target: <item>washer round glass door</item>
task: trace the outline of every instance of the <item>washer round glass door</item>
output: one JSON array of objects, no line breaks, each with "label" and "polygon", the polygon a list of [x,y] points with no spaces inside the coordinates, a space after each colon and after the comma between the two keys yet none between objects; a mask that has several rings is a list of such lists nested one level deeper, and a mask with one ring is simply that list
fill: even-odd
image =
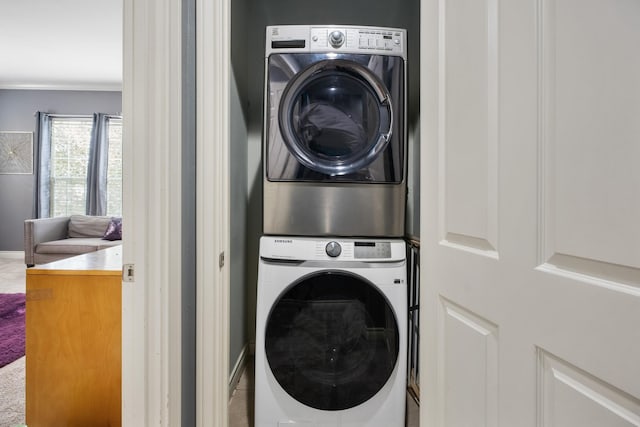
[{"label": "washer round glass door", "polygon": [[352,61],[341,59],[326,59],[313,64],[296,75],[284,89],[279,108],[279,126],[286,145],[299,162],[310,169],[330,176],[350,174],[368,166],[382,152],[390,140],[393,126],[393,114],[390,95],[387,89],[377,76],[364,66]]},{"label": "washer round glass door", "polygon": [[286,290],[274,304],[266,322],[265,341],[265,352],[272,373],[280,385],[291,397],[310,407],[323,410],[342,410],[354,407],[368,400],[381,390],[389,379],[395,367],[399,350],[399,333],[397,320],[389,303],[376,287],[361,277],[342,271],[327,270],[304,277]]}]

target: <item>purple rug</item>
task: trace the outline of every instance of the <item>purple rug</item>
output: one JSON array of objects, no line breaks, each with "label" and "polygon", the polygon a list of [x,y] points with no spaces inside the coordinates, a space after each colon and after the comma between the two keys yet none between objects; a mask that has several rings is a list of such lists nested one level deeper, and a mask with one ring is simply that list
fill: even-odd
[{"label": "purple rug", "polygon": [[0,368],[16,360],[25,355],[25,293],[17,293],[15,294],[0,294]]}]

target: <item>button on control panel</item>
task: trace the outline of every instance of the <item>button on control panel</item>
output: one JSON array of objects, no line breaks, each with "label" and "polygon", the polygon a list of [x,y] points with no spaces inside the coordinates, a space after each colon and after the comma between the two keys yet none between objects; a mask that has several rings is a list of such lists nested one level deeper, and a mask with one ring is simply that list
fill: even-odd
[{"label": "button on control panel", "polygon": [[341,254],[342,250],[341,245],[337,242],[333,241],[326,244],[325,250],[328,256],[333,257],[337,257]]},{"label": "button on control panel", "polygon": [[344,33],[338,30],[334,31],[332,31],[329,36],[329,41],[331,45],[335,48],[338,48],[344,44],[345,38]]}]

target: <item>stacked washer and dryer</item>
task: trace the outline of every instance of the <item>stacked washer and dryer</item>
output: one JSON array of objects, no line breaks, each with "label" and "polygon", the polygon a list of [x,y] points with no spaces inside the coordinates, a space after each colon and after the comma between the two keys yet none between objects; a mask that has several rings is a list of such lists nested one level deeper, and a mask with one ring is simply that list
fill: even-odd
[{"label": "stacked washer and dryer", "polygon": [[288,425],[393,427],[405,424],[407,321],[406,256],[404,233],[406,186],[406,30],[355,26],[267,26],[265,60],[263,235],[261,239],[257,292],[255,377],[255,427],[275,427]]}]

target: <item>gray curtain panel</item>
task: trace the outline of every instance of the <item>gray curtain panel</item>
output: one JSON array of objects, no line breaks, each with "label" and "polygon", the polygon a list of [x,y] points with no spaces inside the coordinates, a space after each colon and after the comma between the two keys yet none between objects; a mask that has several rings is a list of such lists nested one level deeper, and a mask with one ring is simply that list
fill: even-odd
[{"label": "gray curtain panel", "polygon": [[37,166],[35,170],[34,205],[34,210],[33,214],[34,218],[46,218],[50,216],[50,182],[51,160],[51,115],[43,112],[36,112],[36,145],[34,162]]},{"label": "gray curtain panel", "polygon": [[86,215],[106,216],[107,204],[107,177],[108,155],[108,137],[109,115],[102,113],[93,113],[93,125],[91,135],[87,179]]}]

